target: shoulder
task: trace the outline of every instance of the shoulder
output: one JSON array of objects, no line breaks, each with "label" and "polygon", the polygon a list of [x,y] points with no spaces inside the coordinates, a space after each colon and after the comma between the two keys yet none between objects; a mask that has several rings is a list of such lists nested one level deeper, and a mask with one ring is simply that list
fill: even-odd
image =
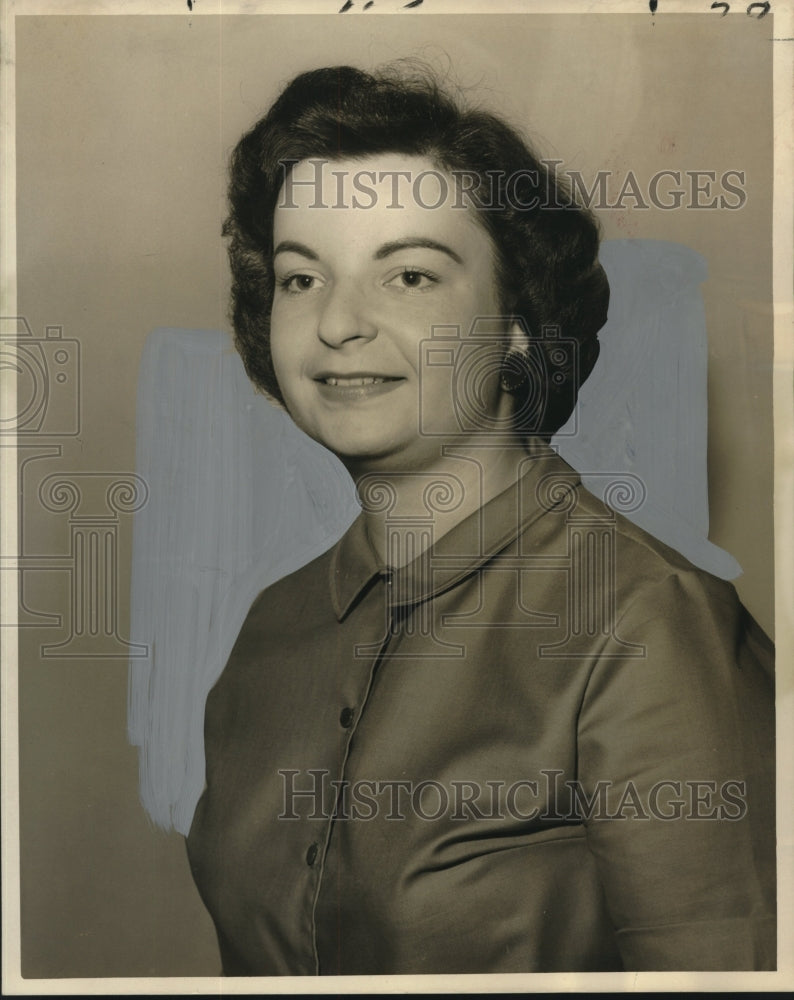
[{"label": "shoulder", "polygon": [[584,706],[600,705],[607,715],[643,714],[652,705],[677,705],[679,713],[684,700],[690,699],[693,720],[710,714],[728,698],[733,701],[731,712],[739,711],[742,698],[771,705],[774,652],[772,643],[741,603],[733,585],[693,565],[688,559],[609,507],[578,484],[575,499],[565,515],[568,553],[570,558],[569,613],[572,620],[597,623],[601,635],[588,638],[589,649],[596,648]]},{"label": "shoulder", "polygon": [[578,521],[583,527],[582,535],[599,535],[602,582],[608,585],[614,595],[616,616],[635,622],[643,617],[662,618],[674,613],[684,620],[692,616],[706,614],[724,620],[740,620],[756,632],[763,634],[739,600],[735,587],[729,582],[693,564],[685,555],[661,541],[617,510],[610,507],[591,493],[580,483],[577,488],[574,525]]},{"label": "shoulder", "polygon": [[330,610],[330,583],[335,550],[339,542],[298,569],[284,576],[263,589],[254,600],[243,626],[243,631],[250,630],[258,631],[265,626],[271,631],[284,627],[294,629],[296,619],[305,619]]},{"label": "shoulder", "polygon": [[[681,740],[683,745],[725,749],[732,743],[768,741],[774,731],[774,645],[742,604],[732,584],[694,566],[687,559],[620,515],[615,513],[611,550],[611,607],[603,644],[589,677],[580,720],[633,734],[630,741],[636,749],[649,739],[649,728],[658,731],[655,738]],[[584,501],[595,511],[600,502],[594,498]],[[762,755],[772,752],[768,745]]]},{"label": "shoulder", "polygon": [[677,577],[685,578],[691,586],[696,586],[712,600],[724,602],[735,607],[737,599],[732,585],[693,564],[686,556],[639,526],[652,509],[641,482],[632,474],[596,475],[596,481],[603,477],[606,484],[602,501],[583,484],[580,474],[555,452],[548,448],[539,454],[535,475],[528,479],[540,515],[527,520],[525,528],[531,546],[558,557],[566,552],[572,563],[577,556],[593,573],[600,574],[599,585],[612,591],[620,607],[625,609],[645,590]]}]

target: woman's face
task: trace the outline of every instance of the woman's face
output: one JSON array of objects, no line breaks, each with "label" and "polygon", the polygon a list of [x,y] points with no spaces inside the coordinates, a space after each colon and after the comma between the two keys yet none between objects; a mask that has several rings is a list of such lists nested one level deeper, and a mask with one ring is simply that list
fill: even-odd
[{"label": "woman's face", "polygon": [[[513,401],[500,388],[498,362],[506,347],[507,323],[501,319],[491,241],[471,208],[462,206],[453,181],[424,158],[387,154],[360,159],[330,162],[304,161],[296,165],[282,191],[274,218],[275,288],[271,325],[271,348],[277,379],[290,415],[305,432],[355,468],[419,469],[437,461],[443,443],[464,442],[491,420],[508,423]],[[490,317],[490,339],[477,332],[480,360],[461,378],[461,364],[476,349],[465,343],[478,317]],[[448,340],[427,347],[433,328],[441,326]],[[461,393],[475,393],[476,399],[461,399]]]}]

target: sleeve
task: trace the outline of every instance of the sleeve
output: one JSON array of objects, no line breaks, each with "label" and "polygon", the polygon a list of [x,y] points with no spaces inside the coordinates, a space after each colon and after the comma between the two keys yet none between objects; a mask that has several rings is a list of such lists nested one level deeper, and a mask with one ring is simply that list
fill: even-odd
[{"label": "sleeve", "polygon": [[[693,571],[642,588],[618,623],[606,650],[591,672],[578,719],[578,778],[589,800],[607,804],[585,818],[588,844],[595,859],[625,968],[632,971],[774,969],[776,942],[775,907],[774,710],[771,643],[737,600],[734,589]],[[624,657],[619,640],[642,644],[640,656]]]}]

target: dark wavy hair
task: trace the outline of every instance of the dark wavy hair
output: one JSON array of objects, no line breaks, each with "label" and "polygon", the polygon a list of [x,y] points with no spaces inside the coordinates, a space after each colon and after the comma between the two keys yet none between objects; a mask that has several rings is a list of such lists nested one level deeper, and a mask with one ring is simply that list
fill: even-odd
[{"label": "dark wavy hair", "polygon": [[[289,83],[267,113],[240,140],[231,157],[228,217],[224,223],[232,274],[232,314],[236,345],[250,379],[270,396],[283,403],[270,352],[270,317],[274,292],[273,223],[278,196],[289,169],[304,159],[342,160],[390,152],[427,157],[440,170],[467,174],[467,192],[494,247],[501,310],[525,325],[534,349],[520,372],[515,372],[515,355],[509,355],[514,371],[507,373],[516,399],[517,429],[549,438],[570,417],[579,387],[592,370],[599,354],[598,331],[606,320],[610,286],[598,261],[599,228],[592,214],[576,204],[568,187],[550,166],[539,158],[511,126],[492,113],[467,105],[444,89],[430,70],[395,64],[372,74],[347,66],[322,68],[300,74]],[[538,387],[538,371],[543,373],[544,384]]]}]

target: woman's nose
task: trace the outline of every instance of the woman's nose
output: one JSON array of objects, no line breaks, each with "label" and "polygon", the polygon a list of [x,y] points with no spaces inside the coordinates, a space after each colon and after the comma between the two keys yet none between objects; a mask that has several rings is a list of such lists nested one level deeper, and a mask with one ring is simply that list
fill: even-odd
[{"label": "woman's nose", "polygon": [[359,339],[371,340],[377,335],[377,329],[360,289],[341,283],[328,289],[318,323],[318,336],[326,344],[333,347],[339,347],[349,341]]}]

